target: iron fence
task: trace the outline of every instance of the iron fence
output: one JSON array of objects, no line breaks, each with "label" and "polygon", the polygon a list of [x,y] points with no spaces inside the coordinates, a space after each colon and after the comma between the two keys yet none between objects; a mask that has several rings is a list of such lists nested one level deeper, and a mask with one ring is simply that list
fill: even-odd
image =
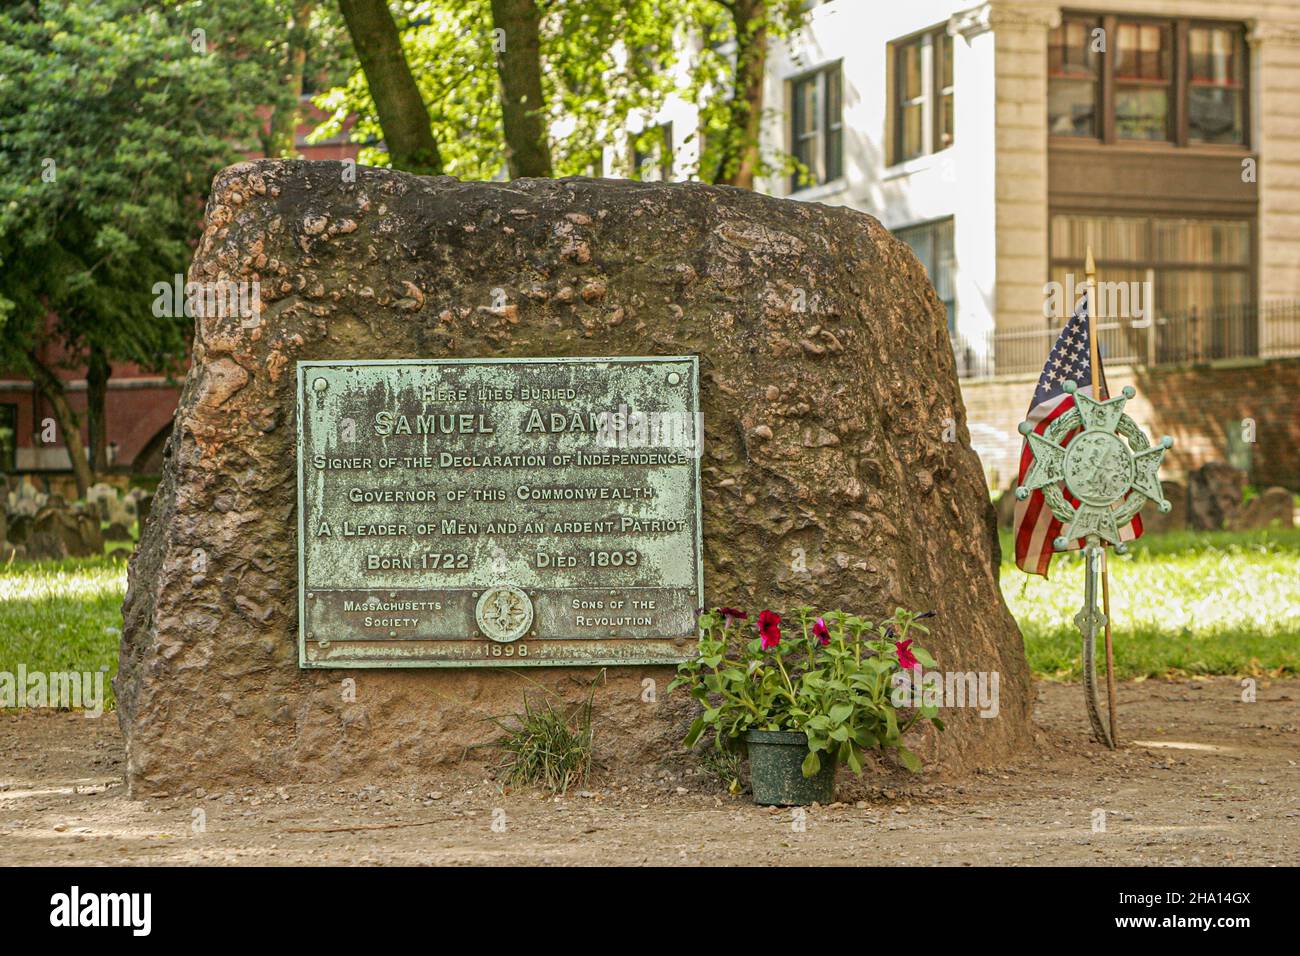
[{"label": "iron fence", "polygon": [[[1300,356],[1300,300],[1239,305],[1203,310],[1193,309],[1183,315],[1156,318],[1144,324],[1133,320],[1102,320],[1096,326],[1102,361],[1108,367],[1126,365],[1151,366],[1202,363],[1226,359]],[[1003,375],[1038,374],[1058,336],[1062,322],[1044,328],[996,332],[981,337],[953,336],[952,343],[960,379],[977,379]]]}]

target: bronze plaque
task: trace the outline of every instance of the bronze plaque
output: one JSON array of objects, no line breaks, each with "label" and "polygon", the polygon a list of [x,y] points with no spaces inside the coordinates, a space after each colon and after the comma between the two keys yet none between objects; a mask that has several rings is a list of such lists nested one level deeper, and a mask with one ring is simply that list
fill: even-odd
[{"label": "bronze plaque", "polygon": [[702,599],[699,457],[703,434],[698,407],[698,363],[695,357],[300,362],[297,369],[300,661],[302,667],[489,666],[671,663],[685,658]]}]

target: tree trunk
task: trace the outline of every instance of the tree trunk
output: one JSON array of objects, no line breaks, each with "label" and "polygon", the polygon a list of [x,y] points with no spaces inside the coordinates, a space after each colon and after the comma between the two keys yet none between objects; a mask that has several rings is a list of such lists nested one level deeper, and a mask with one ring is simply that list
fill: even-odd
[{"label": "tree trunk", "polygon": [[69,405],[63,383],[40,359],[35,351],[29,351],[27,355],[35,384],[42,394],[50,403],[70,459],[79,498],[84,498],[94,479],[81,436],[79,418]]},{"label": "tree trunk", "polygon": [[728,146],[720,160],[715,183],[753,189],[759,165],[761,124],[764,104],[764,76],[767,52],[767,0],[736,0],[731,8],[737,45],[732,97],[730,103],[731,117]]},{"label": "tree trunk", "polygon": [[440,175],[443,171],[442,159],[432,132],[428,113],[403,52],[397,28],[385,0],[339,0],[339,5],[368,84],[393,168],[428,175]]},{"label": "tree trunk", "polygon": [[287,109],[276,109],[272,115],[267,150],[267,155],[272,158],[296,156],[296,132],[300,117],[298,103],[304,89],[304,74],[309,36],[308,28],[311,15],[314,8],[314,0],[301,0],[293,7],[293,16],[287,35],[287,53],[285,78],[292,98],[292,105]]},{"label": "tree trunk", "polygon": [[102,347],[91,345],[87,371],[87,413],[91,468],[94,474],[101,475],[108,471],[109,464],[107,454],[106,392],[111,370],[111,366]]},{"label": "tree trunk", "polygon": [[510,177],[551,177],[553,173],[546,126],[545,106],[542,89],[538,7],[534,0],[491,0],[494,26],[504,32],[504,48],[498,52],[497,67],[502,93],[503,120]]}]

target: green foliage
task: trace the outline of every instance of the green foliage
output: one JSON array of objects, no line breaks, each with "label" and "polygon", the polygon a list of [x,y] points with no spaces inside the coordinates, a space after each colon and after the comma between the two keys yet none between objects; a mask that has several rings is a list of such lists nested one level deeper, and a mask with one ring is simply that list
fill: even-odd
[{"label": "green foliage", "polygon": [[[541,36],[542,76],[548,121],[558,121],[560,133],[550,146],[556,176],[585,174],[600,160],[602,147],[635,110],[654,110],[662,101],[671,81],[666,71],[673,61],[671,5],[677,0],[540,0],[543,13]],[[434,134],[448,174],[470,180],[493,179],[505,169],[504,139],[490,4],[478,0],[427,0],[402,4],[398,22],[408,63],[430,113]],[[331,115],[312,135],[316,140],[338,135],[349,114],[357,114],[353,140],[367,145],[360,153],[360,162],[386,166],[389,160],[381,144],[382,133],[364,74],[358,67],[346,82],[318,96],[314,102]],[[623,58],[621,50],[639,50],[639,55]]]},{"label": "green foliage", "polygon": [[[1144,536],[1129,545],[1130,554],[1109,556],[1111,612],[1117,676],[1123,679],[1206,674],[1289,675],[1300,673],[1300,529],[1241,532],[1175,532]],[[1083,560],[1072,553],[1054,558],[1051,580],[1023,574],[1015,566],[1011,538],[1003,535],[1002,591],[1024,635],[1026,652],[1034,673],[1054,679],[1075,680],[1081,677],[1080,637],[1071,619],[1083,602]]]},{"label": "green foliage", "polygon": [[[771,0],[754,6],[754,14],[747,22],[738,23],[735,4],[729,0],[676,0],[678,21],[684,24],[693,41],[691,55],[686,64],[687,82],[676,92],[684,99],[697,107],[702,145],[696,178],[706,182],[723,182],[733,175],[746,148],[754,143],[743,124],[744,104],[736,89],[739,52],[748,48],[756,33],[765,34],[769,41],[792,36],[803,26],[805,15],[803,0]],[[782,149],[759,152],[757,175],[787,174],[795,170],[794,159]],[[782,114],[780,105],[767,104],[763,118]]]},{"label": "green foliage", "polygon": [[[257,142],[260,106],[275,103],[282,83],[257,57],[224,40],[216,3],[157,3],[144,8],[121,0],[33,0],[0,10],[0,161],[7,172],[0,179],[0,365],[27,369],[30,351],[45,341],[47,313],[57,317],[53,335],[75,364],[92,344],[111,357],[159,369],[182,357],[189,324],[183,315],[155,317],[153,285],[184,271],[201,226],[204,199],[215,171],[238,158],[241,146]],[[202,53],[192,29],[210,28]]]},{"label": "green foliage", "polygon": [[508,782],[513,785],[541,786],[553,793],[565,793],[570,787],[586,783],[590,771],[594,735],[592,717],[593,685],[585,701],[567,710],[547,698],[539,707],[525,697],[523,713],[514,715],[512,723],[496,720],[506,735],[496,743],[505,753],[502,769]]},{"label": "green foliage", "polygon": [[[770,38],[792,35],[803,22],[802,0],[775,0],[756,6],[754,16],[739,27],[731,4],[720,0],[539,0],[542,16],[540,41],[546,117],[552,132],[552,164],[556,176],[585,175],[600,167],[603,150],[639,119],[650,118],[672,94],[698,109],[703,137],[700,164],[686,174],[713,183],[733,174],[748,139],[735,90],[738,52],[760,30]],[[503,128],[490,5],[482,0],[423,0],[401,4],[398,19],[407,60],[427,107],[448,175],[479,181],[497,177],[505,169]],[[349,115],[356,115],[353,140],[365,144],[359,161],[374,165],[389,165],[376,113],[363,72],[357,67],[346,81],[316,97],[315,103],[331,115],[312,135],[317,140],[339,135]],[[792,171],[791,157],[779,150],[760,156],[759,173]],[[648,126],[632,136],[632,145],[648,152],[658,144],[656,128]],[[639,178],[628,157],[618,159],[613,174]]]},{"label": "green foliage", "polygon": [[[893,752],[907,769],[920,770],[919,759],[903,745],[903,735],[919,720],[929,720],[942,730],[935,706],[921,707],[901,722],[891,696],[894,675],[904,670],[899,656],[908,649],[912,630],[928,633],[916,614],[900,608],[892,619],[877,624],[837,610],[815,619],[812,608],[797,608],[799,635],[764,649],[763,640],[732,615],[719,611],[705,612],[699,620],[700,634],[696,656],[681,664],[669,690],[684,686],[703,708],[684,741],[689,748],[711,729],[717,746],[724,750],[750,730],[799,731],[807,735],[809,752],[802,767],[805,776],[816,775],[824,758],[836,759],[861,774],[864,751]],[[928,652],[913,645],[909,648],[923,668],[936,666]]]}]

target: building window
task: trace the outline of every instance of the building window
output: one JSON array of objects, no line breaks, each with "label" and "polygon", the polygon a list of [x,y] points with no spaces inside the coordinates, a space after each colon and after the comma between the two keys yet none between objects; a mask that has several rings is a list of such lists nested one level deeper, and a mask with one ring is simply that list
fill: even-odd
[{"label": "building window", "polygon": [[672,122],[651,127],[632,138],[633,148],[633,178],[646,182],[657,181],[669,182],[673,177],[673,157],[674,151]]},{"label": "building window", "polygon": [[954,143],[954,89],[953,66],[953,45],[952,38],[942,31],[935,34],[935,43],[939,49],[937,73],[937,96],[936,133],[937,149],[945,149]]},{"label": "building window", "polygon": [[1067,14],[1051,33],[1048,49],[1049,80],[1048,121],[1050,136],[1095,138],[1107,143],[1126,141],[1245,145],[1247,90],[1244,27],[1236,24],[1212,24],[1184,19],[1163,20]]},{"label": "building window", "polygon": [[1171,48],[1168,25],[1143,22],[1119,22],[1117,31],[1115,69],[1115,130],[1117,138],[1139,140],[1169,140],[1169,130],[1171,70]]},{"label": "building window", "polygon": [[1189,138],[1192,142],[1243,144],[1244,120],[1244,74],[1245,59],[1244,38],[1239,29],[1195,25],[1188,30],[1188,112]]},{"label": "building window", "polygon": [[789,92],[791,107],[791,152],[800,167],[791,175],[790,192],[837,180],[843,173],[842,71],[839,62],[790,81]]},{"label": "building window", "polygon": [[1195,307],[1219,309],[1249,305],[1252,301],[1251,221],[1244,219],[1196,219],[1183,217],[1136,215],[1110,216],[1056,214],[1051,217],[1052,280],[1065,283],[1067,273],[1073,273],[1076,285],[1082,282],[1084,260],[1088,244],[1095,250],[1106,250],[1106,260],[1098,260],[1098,280],[1139,283],[1151,280],[1156,316],[1181,316]]},{"label": "building window", "polygon": [[1049,43],[1049,130],[1051,135],[1097,137],[1097,107],[1100,91],[1100,57],[1096,49],[1100,23],[1097,17],[1063,17],[1061,25],[1052,31]]},{"label": "building window", "polygon": [[16,470],[17,428],[17,404],[3,403],[0,407],[0,472],[9,473]]},{"label": "building window", "polygon": [[954,220],[950,217],[919,225],[894,230],[894,235],[908,244],[926,269],[936,293],[945,306],[949,332],[955,332],[956,324],[954,233]]},{"label": "building window", "polygon": [[891,44],[894,65],[893,100],[893,162],[898,163],[952,146],[954,139],[954,98],[953,43],[943,26]]}]

